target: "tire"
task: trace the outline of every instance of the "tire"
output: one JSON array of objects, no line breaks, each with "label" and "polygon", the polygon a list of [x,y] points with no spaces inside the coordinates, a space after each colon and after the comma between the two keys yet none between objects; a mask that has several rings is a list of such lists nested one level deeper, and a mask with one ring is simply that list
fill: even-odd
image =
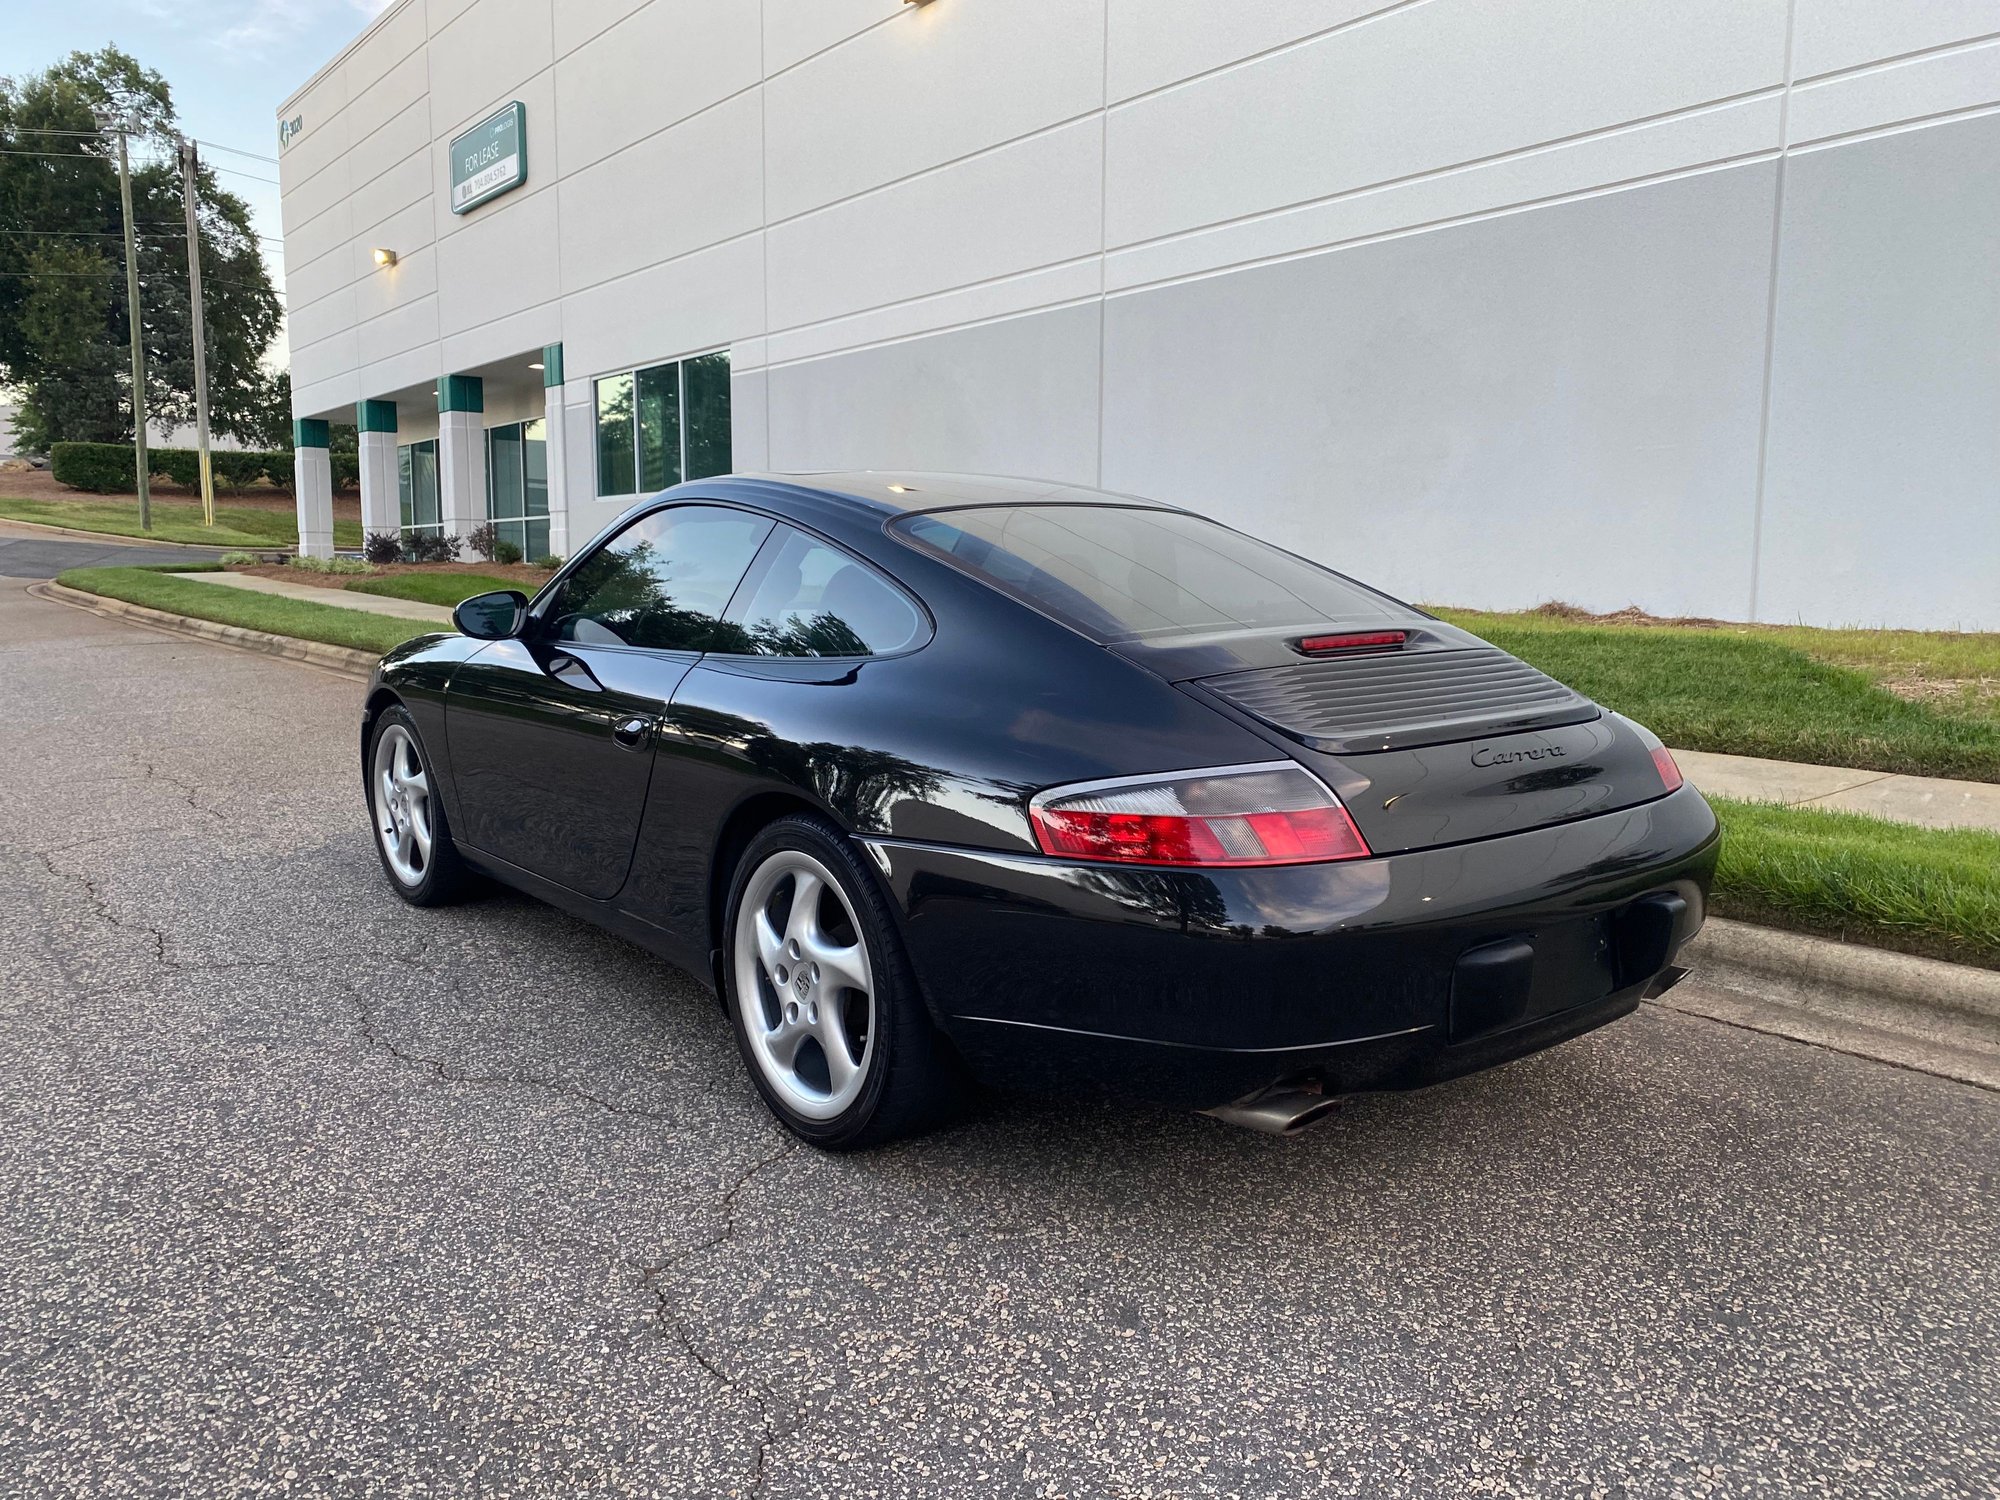
[{"label": "tire", "polygon": [[399,705],[387,708],[377,717],[370,737],[364,780],[377,853],[392,889],[408,903],[422,907],[442,906],[462,900],[474,882],[451,838],[441,798],[436,791],[434,772],[410,714]]},{"label": "tire", "polygon": [[[779,1121],[803,1140],[827,1150],[861,1149],[934,1129],[958,1111],[970,1090],[956,1059],[932,1024],[884,897],[852,847],[833,826],[814,816],[790,814],[756,834],[735,867],[729,895],[723,966],[727,1008],[750,1077]],[[801,918],[800,893],[814,904]]]}]

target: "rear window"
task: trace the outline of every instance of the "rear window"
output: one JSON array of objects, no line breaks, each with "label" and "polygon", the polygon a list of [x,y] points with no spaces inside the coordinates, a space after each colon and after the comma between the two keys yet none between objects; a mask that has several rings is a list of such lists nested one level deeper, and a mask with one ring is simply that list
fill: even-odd
[{"label": "rear window", "polygon": [[949,558],[974,575],[1104,641],[1161,640],[1187,636],[1298,629],[1351,619],[1410,618],[1407,608],[1352,581],[1205,518],[1175,511],[1070,504],[983,507],[912,516],[896,523],[903,535]]}]

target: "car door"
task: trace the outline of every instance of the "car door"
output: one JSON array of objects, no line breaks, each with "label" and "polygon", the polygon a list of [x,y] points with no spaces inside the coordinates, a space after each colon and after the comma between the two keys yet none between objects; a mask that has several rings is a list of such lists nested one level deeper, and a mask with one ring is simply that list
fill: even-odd
[{"label": "car door", "polygon": [[495,642],[455,671],[446,694],[446,723],[463,843],[596,900],[613,897],[627,878],[650,783],[660,720],[679,683],[706,647],[728,602],[773,525],[768,518],[728,507],[690,504],[648,512],[592,550],[537,607],[522,638]]},{"label": "car door", "polygon": [[709,864],[722,822],[749,792],[779,784],[809,789],[853,827],[884,831],[900,801],[936,795],[941,774],[888,750],[929,708],[922,696],[900,695],[890,673],[930,637],[930,619],[917,602],[860,559],[795,527],[778,525],[715,633],[712,648],[679,684],[665,722],[643,838],[648,855],[620,902],[705,941]]}]

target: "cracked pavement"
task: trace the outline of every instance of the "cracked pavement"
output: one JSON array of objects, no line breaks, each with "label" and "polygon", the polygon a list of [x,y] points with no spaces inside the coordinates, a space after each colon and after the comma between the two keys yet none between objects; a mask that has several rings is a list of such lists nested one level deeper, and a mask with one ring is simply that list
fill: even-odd
[{"label": "cracked pavement", "polygon": [[861,1156],[832,1159],[793,1145],[760,1108],[717,1007],[690,979],[618,941],[515,895],[419,913],[385,890],[359,803],[355,681],[109,621],[0,587],[0,900],[0,1496],[497,1495],[881,1496],[1992,1495],[2000,1485],[2000,1098],[1980,1090],[1655,1008],[1547,1055],[1416,1095],[1359,1099],[1293,1143],[1139,1106],[1003,1099],[954,1132]]}]

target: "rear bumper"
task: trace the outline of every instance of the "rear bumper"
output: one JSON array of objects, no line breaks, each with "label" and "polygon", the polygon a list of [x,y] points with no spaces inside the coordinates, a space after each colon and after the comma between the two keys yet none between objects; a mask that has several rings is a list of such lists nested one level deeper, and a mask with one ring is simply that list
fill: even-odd
[{"label": "rear bumper", "polygon": [[1627,1013],[1701,923],[1720,838],[1715,819],[1697,793],[1687,788],[1651,803],[1530,833],[1349,863],[1201,873],[1109,867],[889,841],[870,841],[898,905],[917,974],[938,1021],[977,1073],[998,1085],[1135,1094],[1202,1108],[1230,1101],[1284,1078],[1319,1077],[1330,1091],[1417,1088],[1547,1047]]}]

